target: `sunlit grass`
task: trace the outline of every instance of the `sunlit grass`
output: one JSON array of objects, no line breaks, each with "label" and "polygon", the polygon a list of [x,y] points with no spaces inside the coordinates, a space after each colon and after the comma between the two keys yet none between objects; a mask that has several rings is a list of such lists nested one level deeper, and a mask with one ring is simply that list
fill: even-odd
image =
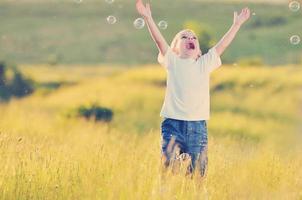
[{"label": "sunlit grass", "polygon": [[[112,68],[104,66],[97,68],[86,66],[73,68],[64,66],[52,68],[47,66],[33,67],[22,68],[24,73],[40,82],[50,82],[71,81],[76,84],[63,86],[53,90],[40,92],[41,88],[32,95],[22,99],[14,99],[7,103],[0,104],[0,169],[0,199],[202,199],[207,196],[211,199],[301,199],[302,178],[301,163],[301,133],[299,125],[302,78],[302,69],[297,66],[271,68],[261,67],[241,67],[225,66],[213,73],[211,84],[211,104],[212,114],[209,123],[209,166],[207,180],[199,185],[200,180],[186,178],[180,174],[162,178],[160,164],[160,120],[159,113],[164,95],[165,70],[158,66],[146,66],[142,68]],[[110,124],[93,122],[75,118],[67,118],[66,114],[71,108],[97,101],[100,105],[110,108],[114,111],[114,119]],[[220,90],[215,89],[218,84],[234,82],[233,87]]]}]

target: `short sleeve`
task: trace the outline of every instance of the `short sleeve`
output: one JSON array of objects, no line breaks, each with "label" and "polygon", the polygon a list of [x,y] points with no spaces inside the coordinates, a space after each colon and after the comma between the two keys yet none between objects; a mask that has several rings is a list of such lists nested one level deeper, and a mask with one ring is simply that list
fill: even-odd
[{"label": "short sleeve", "polygon": [[221,59],[218,53],[217,52],[215,47],[212,47],[207,53],[202,56],[201,57],[201,61],[204,68],[210,73],[222,65]]},{"label": "short sleeve", "polygon": [[164,67],[168,69],[169,68],[173,65],[174,54],[171,49],[172,48],[168,47],[166,52],[165,55],[162,55],[161,52],[159,52],[158,57],[158,59],[157,59],[160,64]]}]

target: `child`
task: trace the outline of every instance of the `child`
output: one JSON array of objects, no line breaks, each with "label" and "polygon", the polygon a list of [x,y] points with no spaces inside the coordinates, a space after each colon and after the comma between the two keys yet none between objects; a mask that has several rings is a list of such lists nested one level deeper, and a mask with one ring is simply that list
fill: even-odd
[{"label": "child", "polygon": [[192,175],[197,167],[201,178],[206,178],[208,161],[207,152],[208,147],[207,126],[206,120],[209,120],[210,112],[209,81],[210,73],[222,65],[220,57],[226,48],[228,47],[243,23],[248,20],[250,16],[250,12],[249,8],[243,8],[239,16],[234,12],[233,24],[229,30],[220,41],[205,54],[203,55],[200,49],[197,37],[192,30],[183,30],[176,34],[170,46],[169,46],[157,27],[152,17],[149,2],[145,6],[141,0],[136,0],[136,9],[143,17],[148,27],[149,31],[159,50],[158,61],[166,70],[167,74],[167,85],[164,102],[160,114],[163,119],[161,123],[162,147],[162,159],[164,168],[167,168],[178,155],[182,153],[189,154],[191,162],[186,173]]}]

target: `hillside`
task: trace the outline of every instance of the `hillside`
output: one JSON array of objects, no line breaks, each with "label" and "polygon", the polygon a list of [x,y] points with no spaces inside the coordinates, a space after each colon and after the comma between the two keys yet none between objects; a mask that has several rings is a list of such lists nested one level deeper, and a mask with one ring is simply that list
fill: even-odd
[{"label": "hillside", "polygon": [[[139,30],[134,28],[133,22],[138,16],[132,1],[117,1],[112,4],[108,4],[104,1],[83,1],[79,4],[72,1],[43,1],[30,0],[26,1],[0,1],[0,21],[1,25],[0,34],[0,59],[20,64],[28,63],[49,64],[95,64],[106,63],[129,64],[156,63],[157,50],[146,28]],[[243,26],[235,40],[222,57],[224,63],[232,63],[248,59],[255,59],[271,65],[277,65],[302,62],[302,45],[290,45],[289,38],[293,35],[299,35],[302,28],[301,22],[302,18],[301,12],[291,12],[286,4],[227,2],[217,2],[166,0],[164,4],[159,1],[152,1],[153,15],[156,22],[163,20],[168,21],[168,28],[162,32],[169,44],[173,37],[183,26],[187,21],[193,21],[202,24],[211,33],[213,45],[226,33],[232,23],[233,11],[249,6],[254,14],[248,23]],[[114,25],[107,24],[106,19],[110,15],[117,17],[117,21]]]}]

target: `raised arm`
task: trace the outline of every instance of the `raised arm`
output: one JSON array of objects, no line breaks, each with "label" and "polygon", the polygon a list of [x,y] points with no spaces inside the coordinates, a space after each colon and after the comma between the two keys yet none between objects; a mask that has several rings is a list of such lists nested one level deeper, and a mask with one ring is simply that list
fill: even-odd
[{"label": "raised arm", "polygon": [[234,16],[233,23],[230,29],[229,30],[223,37],[215,46],[216,50],[219,55],[220,56],[230,44],[236,35],[240,28],[243,23],[248,20],[250,16],[250,12],[249,8],[243,8],[239,16],[238,17],[237,12],[234,12]]},{"label": "raised arm", "polygon": [[150,6],[149,2],[148,4],[147,2],[146,7],[143,3],[142,0],[137,0],[136,3],[136,8],[139,14],[142,15],[146,23],[147,23],[148,29],[150,33],[152,38],[155,42],[158,48],[162,55],[166,55],[165,54],[168,48],[168,45],[166,41],[160,32],[152,17]]}]

